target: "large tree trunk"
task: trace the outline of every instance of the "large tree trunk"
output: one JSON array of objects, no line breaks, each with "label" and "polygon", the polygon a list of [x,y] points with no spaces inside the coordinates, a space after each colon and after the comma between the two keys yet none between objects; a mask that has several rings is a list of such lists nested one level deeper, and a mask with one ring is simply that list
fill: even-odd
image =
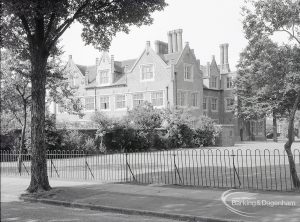
[{"label": "large tree trunk", "polygon": [[296,111],[300,102],[300,89],[297,94],[297,97],[293,106],[293,108],[290,114],[288,124],[288,140],[285,144],[284,147],[287,154],[290,168],[290,172],[295,189],[300,189],[300,182],[299,178],[297,174],[295,163],[293,156],[293,154],[291,148],[292,144],[294,141],[294,120]]},{"label": "large tree trunk", "polygon": [[27,106],[25,102],[23,111],[24,113],[24,120],[22,128],[21,137],[21,141],[19,149],[18,162],[18,169],[20,174],[21,174],[22,160],[22,154],[24,149],[25,143],[25,136],[27,120]]},{"label": "large tree trunk", "polygon": [[31,181],[29,186],[27,190],[30,192],[36,192],[42,190],[42,191],[51,189],[48,179],[47,170],[46,148],[45,145],[45,99],[46,91],[45,87],[46,81],[46,68],[47,60],[48,56],[45,50],[42,49],[42,47],[38,47],[33,51],[32,62],[31,60],[32,70],[31,80],[32,88],[31,92],[32,97],[31,116]]},{"label": "large tree trunk", "polygon": [[275,112],[273,110],[273,140],[274,142],[278,142],[277,137],[277,120]]}]

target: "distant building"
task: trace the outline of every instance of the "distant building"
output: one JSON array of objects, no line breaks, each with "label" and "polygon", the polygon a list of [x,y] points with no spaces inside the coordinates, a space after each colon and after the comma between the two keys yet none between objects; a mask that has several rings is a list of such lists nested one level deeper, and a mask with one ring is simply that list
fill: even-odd
[{"label": "distant building", "polygon": [[[95,66],[84,66],[75,64],[71,55],[67,64],[70,85],[77,89],[76,97],[80,98],[85,107],[84,111],[85,115],[83,118],[73,115],[68,114],[56,104],[52,103],[52,112],[56,114],[57,122],[72,122],[79,125],[82,124],[90,123],[90,116],[96,111],[100,111],[112,117],[121,117],[126,115],[127,111],[140,104],[144,101],[152,103],[155,108],[188,108],[195,118],[205,115],[210,117],[220,124],[232,125],[235,129],[235,134],[239,139],[239,128],[242,125],[236,119],[232,110],[234,101],[232,80],[236,77],[236,73],[230,71],[228,60],[228,44],[224,44],[220,46],[221,56],[221,61],[219,66],[213,57],[211,62],[205,66],[201,66],[199,61],[196,57],[193,49],[191,49],[187,41],[183,46],[182,39],[182,30],[179,29],[168,32],[168,42],[159,41],[155,41],[153,50],[148,40],[139,58],[121,61],[116,61],[113,55],[109,56],[108,52],[103,52],[100,58],[96,59]],[[246,130],[245,131],[245,140],[247,139]]]}]

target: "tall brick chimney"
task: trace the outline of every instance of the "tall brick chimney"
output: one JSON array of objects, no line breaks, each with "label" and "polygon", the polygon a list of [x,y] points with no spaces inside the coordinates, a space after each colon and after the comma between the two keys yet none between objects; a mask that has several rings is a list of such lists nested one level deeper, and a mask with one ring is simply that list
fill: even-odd
[{"label": "tall brick chimney", "polygon": [[177,35],[175,30],[173,30],[172,33],[172,42],[173,50],[172,48],[173,54],[175,51],[176,53],[178,49],[177,44]]},{"label": "tall brick chimney", "polygon": [[177,41],[177,48],[179,52],[182,51],[182,29],[178,29],[177,31],[176,29]]},{"label": "tall brick chimney", "polygon": [[225,43],[220,45],[220,72],[221,74],[230,72],[230,69],[228,59],[228,50],[229,44],[227,43]]},{"label": "tall brick chimney", "polygon": [[168,37],[168,53],[172,53],[173,51],[172,36],[172,32],[170,31],[167,33]]}]

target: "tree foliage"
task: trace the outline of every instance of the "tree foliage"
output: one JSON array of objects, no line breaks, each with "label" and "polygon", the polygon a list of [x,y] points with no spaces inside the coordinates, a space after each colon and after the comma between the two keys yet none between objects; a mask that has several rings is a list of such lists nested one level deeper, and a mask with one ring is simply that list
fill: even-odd
[{"label": "tree foliage", "polygon": [[153,130],[157,128],[161,127],[162,120],[161,115],[161,111],[157,109],[154,108],[151,103],[147,102],[145,102],[140,105],[133,108],[132,110],[128,111],[127,120],[132,124],[134,128],[138,129],[147,130]]},{"label": "tree foliage", "polygon": [[[288,139],[284,146],[286,152],[289,160],[291,174],[293,182],[295,188],[300,188],[300,181],[297,175],[291,147],[294,140],[294,124],[295,114],[300,105],[300,46],[300,1],[288,0],[260,0],[258,1],[250,1],[250,5],[243,8],[244,17],[243,24],[245,35],[248,40],[248,46],[241,55],[239,67],[239,76],[237,81],[239,100],[239,112],[246,116],[256,115],[263,115],[268,112],[273,112],[280,116],[284,115],[288,120],[289,124],[288,131]],[[290,40],[289,44],[279,46],[268,39],[276,32],[282,32],[287,33]]]},{"label": "tree foliage", "polygon": [[130,25],[136,25],[138,26],[151,24],[153,20],[150,14],[156,11],[161,11],[166,5],[165,0],[154,0],[150,1],[140,0],[39,0],[24,0],[20,1],[12,0],[1,1],[1,7],[3,12],[1,26],[2,45],[6,48],[13,50],[23,55],[30,61],[31,65],[30,80],[31,78],[31,95],[32,99],[31,108],[31,140],[32,150],[31,173],[31,182],[28,191],[33,192],[50,189],[47,172],[45,141],[45,105],[46,87],[47,78],[46,69],[50,55],[55,53],[58,40],[71,25],[75,20],[83,25],[82,35],[83,39],[87,44],[91,44],[99,49],[108,50],[112,38],[118,32],[122,31],[128,33]]}]

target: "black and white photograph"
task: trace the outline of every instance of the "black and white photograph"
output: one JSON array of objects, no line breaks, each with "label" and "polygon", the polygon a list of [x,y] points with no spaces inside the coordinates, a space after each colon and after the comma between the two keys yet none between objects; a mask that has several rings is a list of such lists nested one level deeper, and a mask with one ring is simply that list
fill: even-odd
[{"label": "black and white photograph", "polygon": [[0,68],[1,124],[0,142],[1,202],[1,221],[8,222],[173,222],[177,221],[196,222],[273,222],[277,221],[300,222],[300,0],[73,0],[1,0],[1,64]]}]

